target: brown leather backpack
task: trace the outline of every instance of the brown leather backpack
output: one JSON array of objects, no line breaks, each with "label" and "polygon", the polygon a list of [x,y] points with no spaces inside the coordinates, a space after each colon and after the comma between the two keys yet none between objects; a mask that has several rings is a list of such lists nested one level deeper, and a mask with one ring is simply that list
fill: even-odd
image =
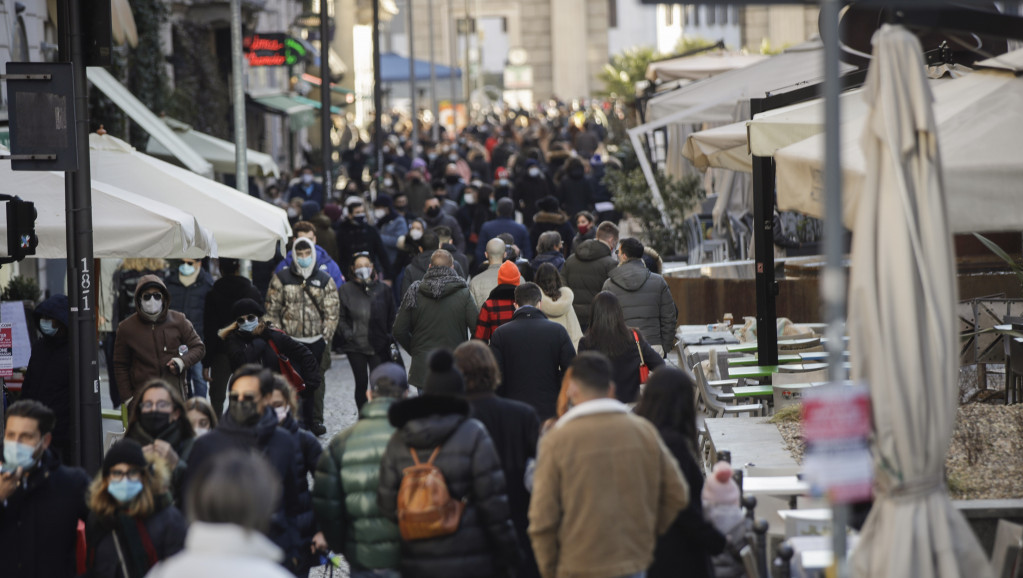
[{"label": "brown leather backpack", "polygon": [[453,534],[457,531],[465,504],[464,500],[456,500],[451,497],[443,474],[433,463],[440,450],[439,446],[434,449],[427,463],[421,463],[416,451],[412,448],[408,448],[415,464],[404,469],[397,499],[397,509],[399,528],[402,538],[407,541],[420,540]]}]

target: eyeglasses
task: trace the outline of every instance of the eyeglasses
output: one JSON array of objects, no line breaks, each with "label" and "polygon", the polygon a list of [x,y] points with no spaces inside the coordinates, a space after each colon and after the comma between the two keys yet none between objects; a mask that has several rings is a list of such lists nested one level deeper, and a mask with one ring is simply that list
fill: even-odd
[{"label": "eyeglasses", "polygon": [[141,403],[141,408],[143,412],[151,412],[154,408],[159,411],[170,411],[173,407],[172,401],[162,400],[155,402],[149,401]]},{"label": "eyeglasses", "polygon": [[234,401],[238,402],[245,401],[249,401],[251,402],[256,401],[257,397],[255,394],[250,393],[242,395],[243,394],[229,393],[228,397],[230,401]]},{"label": "eyeglasses", "polygon": [[158,301],[162,301],[162,293],[148,293],[142,295],[142,300],[145,301],[155,300]]},{"label": "eyeglasses", "polygon": [[247,314],[249,315],[244,315],[237,318],[236,321],[239,325],[249,322],[258,321],[258,316],[251,314]]},{"label": "eyeglasses", "polygon": [[132,481],[137,481],[141,479],[143,471],[141,469],[133,468],[128,470],[111,469],[109,473],[109,477],[110,481],[119,482],[126,478]]}]

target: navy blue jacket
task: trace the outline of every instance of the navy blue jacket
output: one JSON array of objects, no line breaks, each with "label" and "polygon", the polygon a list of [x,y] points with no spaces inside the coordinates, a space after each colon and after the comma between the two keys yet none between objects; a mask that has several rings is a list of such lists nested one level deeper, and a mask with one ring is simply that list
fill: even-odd
[{"label": "navy blue jacket", "polygon": [[486,244],[492,239],[503,233],[511,234],[524,259],[531,259],[533,255],[533,247],[530,243],[529,232],[525,226],[517,222],[512,218],[505,218],[499,217],[483,224],[480,230],[478,242],[476,248],[476,260],[478,264],[483,261]]},{"label": "navy blue jacket", "polygon": [[206,299],[215,282],[209,272],[200,268],[198,276],[194,283],[187,287],[182,284],[176,270],[165,279],[165,284],[170,296],[170,309],[183,313],[192,324],[198,334],[204,337],[204,313]]}]

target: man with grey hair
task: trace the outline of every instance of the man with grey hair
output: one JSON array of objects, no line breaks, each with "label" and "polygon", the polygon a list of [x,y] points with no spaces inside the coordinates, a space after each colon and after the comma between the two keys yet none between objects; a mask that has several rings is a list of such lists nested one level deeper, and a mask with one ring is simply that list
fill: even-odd
[{"label": "man with grey hair", "polygon": [[421,280],[413,283],[404,295],[393,328],[393,335],[400,345],[412,355],[408,382],[419,387],[425,380],[430,352],[439,348],[453,349],[468,339],[476,324],[478,310],[470,292],[467,282],[457,274],[453,268],[454,262],[450,252],[438,248],[431,257],[429,269]]},{"label": "man with grey hair", "polygon": [[367,396],[369,401],[361,408],[358,422],[335,436],[321,456],[315,474],[313,505],[317,522],[332,550],[344,554],[352,569],[352,578],[397,576],[396,569],[400,560],[400,535],[397,525],[380,515],[376,506],[380,464],[389,441],[395,430],[388,420],[388,412],[394,402],[406,397],[408,386],[404,368],[388,361],[372,370]]},{"label": "man with grey hair", "polygon": [[473,277],[470,283],[470,291],[477,306],[480,309],[498,283],[498,272],[505,259],[507,244],[501,239],[496,237],[487,242],[486,247],[487,269]]}]

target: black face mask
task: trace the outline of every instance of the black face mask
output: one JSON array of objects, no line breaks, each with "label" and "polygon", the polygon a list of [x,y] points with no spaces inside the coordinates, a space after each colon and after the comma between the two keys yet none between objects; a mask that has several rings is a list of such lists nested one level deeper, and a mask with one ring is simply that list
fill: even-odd
[{"label": "black face mask", "polygon": [[410,182],[414,185],[417,185],[423,182],[421,178],[415,177],[413,178],[412,178]]},{"label": "black face mask", "polygon": [[250,426],[255,425],[259,420],[261,416],[259,412],[257,402],[253,400],[245,400],[239,401],[232,399],[229,403],[229,412],[234,421],[239,425]]},{"label": "black face mask", "polygon": [[400,214],[405,214],[407,207],[406,205],[402,205],[400,206],[396,206],[394,207],[394,211]]},{"label": "black face mask", "polygon": [[460,178],[458,175],[446,175],[445,178],[446,183],[451,184],[455,184],[459,182]]},{"label": "black face mask", "polygon": [[170,423],[170,413],[155,411],[140,414],[139,421],[143,429],[151,436],[156,437],[167,428]]},{"label": "black face mask", "polygon": [[426,210],[426,215],[431,218],[433,218],[437,217],[440,213],[440,207],[434,206],[435,207],[431,207]]}]

